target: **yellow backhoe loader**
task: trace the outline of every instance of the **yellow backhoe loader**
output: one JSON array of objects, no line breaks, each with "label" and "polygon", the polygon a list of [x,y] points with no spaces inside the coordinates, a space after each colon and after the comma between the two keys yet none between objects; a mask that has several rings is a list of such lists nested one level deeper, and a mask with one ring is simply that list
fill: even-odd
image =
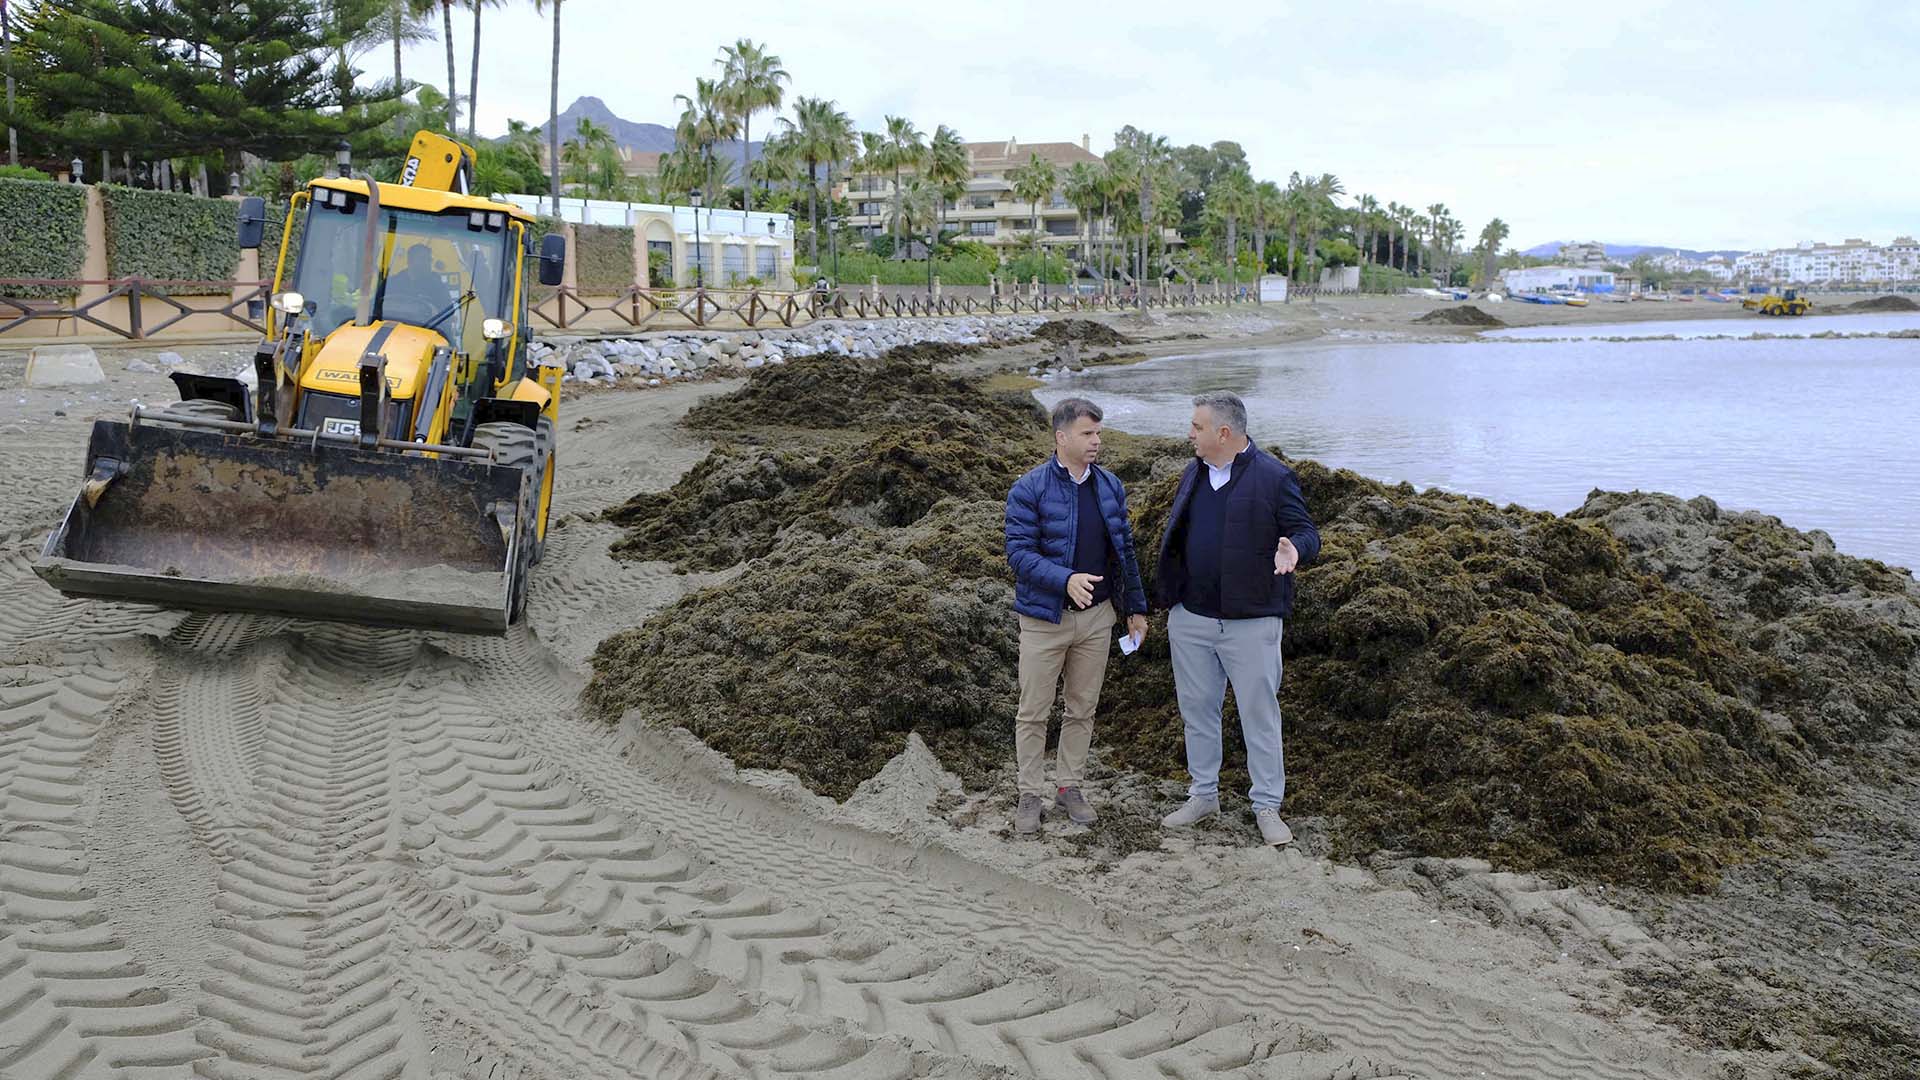
[{"label": "yellow backhoe loader", "polygon": [[[338,175],[316,179],[293,196],[280,243],[264,337],[253,354],[250,379],[174,374],[181,400],[161,408],[135,405],[129,420],[95,422],[81,490],[34,565],[40,576],[67,595],[118,598],[200,610],[244,610],[381,625],[499,633],[522,616],[530,569],[544,549],[555,475],[559,367],[529,367],[528,277],[558,285],[565,256],[565,237],[549,233],[535,245],[527,212],[471,193],[472,149],[424,130],[415,136],[398,184],[353,175],[344,153]],[[261,246],[265,202],[247,198],[239,211],[240,245]]]},{"label": "yellow backhoe loader", "polygon": [[1769,294],[1757,297],[1749,297],[1742,301],[1742,308],[1769,316],[1799,316],[1807,314],[1812,306],[1812,301],[1798,296],[1797,289],[1787,289],[1781,294]]}]

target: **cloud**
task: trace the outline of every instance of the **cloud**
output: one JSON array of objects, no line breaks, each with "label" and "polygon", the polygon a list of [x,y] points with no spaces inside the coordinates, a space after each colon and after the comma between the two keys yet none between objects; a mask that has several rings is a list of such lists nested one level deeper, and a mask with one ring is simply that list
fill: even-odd
[{"label": "cloud", "polygon": [[[1910,76],[1920,5],[1752,3],[1730,8],[1666,2],[1550,9],[1522,0],[1486,0],[1473,4],[1274,4],[1223,9],[1110,0],[1096,8],[979,1],[958,7],[868,6],[835,11],[753,3],[729,5],[720,23],[708,7],[565,0],[559,106],[591,93],[627,119],[671,123],[674,96],[715,71],[713,60],[736,26],[783,57],[795,93],[834,98],[866,129],[903,114],[924,130],[950,123],[969,139],[1092,140],[1097,152],[1128,122],[1180,144],[1238,140],[1260,178],[1333,171],[1351,192],[1421,206],[1443,201],[1472,233],[1495,214],[1509,221],[1516,245],[1573,238],[1744,248],[1859,235],[1880,241],[1917,229],[1905,189],[1920,163],[1920,149],[1907,137],[1920,113]],[[541,122],[547,113],[551,24],[524,5],[484,15],[480,129],[499,133],[509,117]],[[438,85],[446,82],[444,45],[436,39],[406,51],[406,73]],[[455,11],[454,41],[463,93],[468,61],[470,13]],[[390,74],[375,51],[371,75]]]}]

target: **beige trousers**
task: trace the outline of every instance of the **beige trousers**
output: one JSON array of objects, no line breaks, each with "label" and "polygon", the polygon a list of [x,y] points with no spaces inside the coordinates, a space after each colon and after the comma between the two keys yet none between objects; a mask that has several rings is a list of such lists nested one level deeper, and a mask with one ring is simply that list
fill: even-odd
[{"label": "beige trousers", "polygon": [[1055,787],[1079,786],[1082,782],[1095,712],[1112,643],[1112,630],[1117,618],[1113,603],[1106,602],[1084,610],[1065,609],[1059,624],[1019,614],[1020,638],[1019,676],[1020,694],[1015,726],[1015,742],[1020,794],[1053,795],[1053,789],[1046,783],[1044,755],[1047,724],[1057,689],[1064,680],[1064,713],[1057,753]]}]

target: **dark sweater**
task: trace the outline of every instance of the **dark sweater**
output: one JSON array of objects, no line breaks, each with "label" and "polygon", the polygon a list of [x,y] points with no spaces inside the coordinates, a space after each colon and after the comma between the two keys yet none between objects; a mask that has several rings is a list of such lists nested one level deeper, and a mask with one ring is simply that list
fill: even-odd
[{"label": "dark sweater", "polygon": [[1180,601],[1190,613],[1209,618],[1222,618],[1221,580],[1222,550],[1227,500],[1236,484],[1233,479],[1216,491],[1206,476],[1198,477],[1188,504],[1184,526],[1184,552],[1187,574]]},{"label": "dark sweater", "polygon": [[1107,602],[1111,595],[1108,570],[1110,546],[1105,521],[1101,511],[1093,477],[1089,476],[1086,481],[1076,484],[1078,504],[1076,526],[1076,538],[1072,566],[1074,573],[1085,573],[1101,577],[1101,581],[1094,583],[1090,607]]}]

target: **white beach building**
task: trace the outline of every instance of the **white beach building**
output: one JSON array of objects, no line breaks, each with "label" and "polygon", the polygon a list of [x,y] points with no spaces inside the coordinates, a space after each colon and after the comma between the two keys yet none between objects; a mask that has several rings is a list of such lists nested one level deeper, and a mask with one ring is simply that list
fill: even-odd
[{"label": "white beach building", "polygon": [[1584,292],[1612,292],[1614,285],[1614,273],[1589,267],[1545,266],[1504,270],[1501,278],[1508,292],[1532,292],[1556,289],[1571,289]]}]

